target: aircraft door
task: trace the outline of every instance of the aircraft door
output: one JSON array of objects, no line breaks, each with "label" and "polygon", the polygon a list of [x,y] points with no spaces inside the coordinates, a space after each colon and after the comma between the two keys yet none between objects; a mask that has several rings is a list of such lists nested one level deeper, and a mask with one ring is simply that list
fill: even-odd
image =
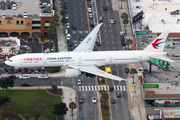
[{"label": "aircraft door", "polygon": [[21,59],[19,59],[19,64],[22,65],[23,65],[23,60]]},{"label": "aircraft door", "polygon": [[113,57],[109,57],[109,62],[111,63],[113,59],[111,58]]},{"label": "aircraft door", "polygon": [[142,60],[142,56],[138,56],[138,61],[141,62]]},{"label": "aircraft door", "polygon": [[43,65],[46,65],[46,59],[43,59]]},{"label": "aircraft door", "polygon": [[79,63],[82,63],[82,58],[79,58]]}]

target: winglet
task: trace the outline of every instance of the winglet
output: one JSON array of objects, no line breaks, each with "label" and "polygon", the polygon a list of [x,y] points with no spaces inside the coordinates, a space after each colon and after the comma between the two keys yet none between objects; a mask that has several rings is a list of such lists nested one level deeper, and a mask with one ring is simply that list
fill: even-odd
[{"label": "winglet", "polygon": [[167,37],[169,33],[169,31],[165,31],[157,37],[153,42],[146,47],[143,51],[150,52],[163,52],[165,46],[165,42]]}]

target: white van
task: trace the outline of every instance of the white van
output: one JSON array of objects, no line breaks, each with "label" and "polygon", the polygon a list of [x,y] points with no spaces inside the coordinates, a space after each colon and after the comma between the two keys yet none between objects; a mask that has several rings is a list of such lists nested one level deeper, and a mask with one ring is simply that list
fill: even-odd
[{"label": "white van", "polygon": [[26,79],[30,78],[30,75],[28,74],[24,74],[20,76],[19,79]]},{"label": "white van", "polygon": [[16,10],[16,4],[13,4],[12,6],[13,10]]}]

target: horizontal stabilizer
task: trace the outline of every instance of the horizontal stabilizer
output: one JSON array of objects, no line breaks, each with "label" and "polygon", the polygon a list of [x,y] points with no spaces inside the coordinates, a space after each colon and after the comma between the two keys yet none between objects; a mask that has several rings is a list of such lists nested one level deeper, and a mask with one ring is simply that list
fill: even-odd
[{"label": "horizontal stabilizer", "polygon": [[156,56],[158,55],[153,55],[155,56],[151,56],[149,57],[159,59],[170,62],[174,62],[174,61],[162,55]]}]

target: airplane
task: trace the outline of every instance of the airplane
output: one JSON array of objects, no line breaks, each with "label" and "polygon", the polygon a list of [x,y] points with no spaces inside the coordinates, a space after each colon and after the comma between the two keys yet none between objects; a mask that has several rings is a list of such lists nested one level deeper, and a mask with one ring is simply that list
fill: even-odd
[{"label": "airplane", "polygon": [[159,59],[164,60],[169,62],[173,62],[172,60],[164,56],[168,53],[162,51],[163,50],[165,45],[165,41],[169,33],[169,31],[165,31],[160,35],[150,44],[143,50],[120,51],[93,51],[94,46],[97,36],[97,34],[102,24],[102,23],[96,26],[79,45],[79,46],[75,48],[72,52],[68,52],[46,53],[34,53],[17,55],[12,57],[5,61],[5,64],[11,66],[18,68],[19,67],[46,67],[65,66],[69,67],[69,68],[65,70],[65,78],[70,78],[77,77],[83,73],[87,73],[92,74],[119,81],[123,80],[127,80],[125,79],[108,73],[99,69],[98,67],[101,66],[109,65],[126,64],[130,64],[137,63],[150,60],[153,59]]}]

